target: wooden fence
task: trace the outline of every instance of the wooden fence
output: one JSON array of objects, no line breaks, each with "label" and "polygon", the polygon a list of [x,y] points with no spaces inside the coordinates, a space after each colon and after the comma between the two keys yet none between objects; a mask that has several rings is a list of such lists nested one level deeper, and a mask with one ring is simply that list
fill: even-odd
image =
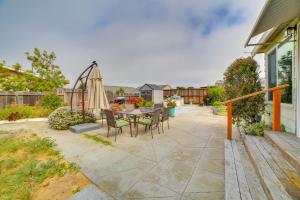
[{"label": "wooden fence", "polygon": [[188,104],[192,103],[200,105],[204,105],[204,100],[207,96],[207,87],[200,87],[202,88],[188,89],[180,89],[164,90],[164,96],[166,97],[175,95],[179,96],[184,99],[184,103],[187,104]]},{"label": "wooden fence", "polygon": [[[0,91],[0,109],[2,109],[12,104],[24,105],[28,105],[32,106],[36,104],[41,97],[47,94],[49,94],[49,92],[30,92],[20,91],[16,92],[4,91]],[[70,103],[72,90],[70,89],[55,89],[54,92],[58,95],[68,104]],[[76,89],[74,93],[73,100],[73,107],[81,106],[81,102],[82,98],[80,89]],[[116,95],[111,91],[106,91],[107,99],[108,97],[109,102],[112,102],[116,97]],[[126,93],[125,98],[134,97],[138,96],[135,94],[127,94]],[[87,92],[85,92],[85,100],[87,100]]]}]

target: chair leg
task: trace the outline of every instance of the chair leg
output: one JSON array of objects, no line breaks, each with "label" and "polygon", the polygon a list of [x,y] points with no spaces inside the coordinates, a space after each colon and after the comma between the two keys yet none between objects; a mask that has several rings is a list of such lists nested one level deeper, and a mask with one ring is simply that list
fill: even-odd
[{"label": "chair leg", "polygon": [[149,129],[151,126],[151,132],[152,138],[153,140],[153,136],[152,125],[150,125]]},{"label": "chair leg", "polygon": [[169,124],[169,118],[167,122],[168,124],[168,129],[170,129]]},{"label": "chair leg", "polygon": [[157,125],[158,131],[159,135],[160,133],[159,123]]},{"label": "chair leg", "polygon": [[147,130],[147,125],[145,125],[145,134]]},{"label": "chair leg", "polygon": [[108,136],[109,138],[110,127],[108,126],[107,138]]},{"label": "chair leg", "polygon": [[130,122],[130,131],[131,137],[133,137],[132,130],[132,126]]},{"label": "chair leg", "polygon": [[115,129],[115,143],[116,141],[117,135],[119,131],[119,129],[118,131],[116,127]]},{"label": "chair leg", "polygon": [[163,124],[165,123],[161,122],[162,127],[162,131],[164,134],[164,128]]},{"label": "chair leg", "polygon": [[137,122],[136,127],[136,133],[135,137],[137,137],[138,133],[138,127],[139,129],[138,124]]}]

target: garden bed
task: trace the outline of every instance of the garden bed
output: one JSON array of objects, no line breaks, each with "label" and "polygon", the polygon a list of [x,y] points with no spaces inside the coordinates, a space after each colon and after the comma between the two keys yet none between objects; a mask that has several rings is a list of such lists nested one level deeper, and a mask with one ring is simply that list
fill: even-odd
[{"label": "garden bed", "polygon": [[91,182],[79,172],[79,167],[74,163],[69,163],[65,161],[58,151],[54,150],[55,142],[48,138],[41,138],[30,131],[24,130],[20,130],[16,131],[0,131],[0,199],[43,199],[47,198],[56,199],[69,199],[74,194],[90,183]]}]

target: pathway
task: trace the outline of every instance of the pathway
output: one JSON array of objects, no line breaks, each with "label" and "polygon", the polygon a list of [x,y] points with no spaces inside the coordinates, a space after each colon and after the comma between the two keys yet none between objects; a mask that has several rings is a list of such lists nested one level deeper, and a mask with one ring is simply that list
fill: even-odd
[{"label": "pathway", "polygon": [[[181,199],[224,199],[224,139],[226,128],[226,117],[212,115],[210,108],[206,107],[191,106],[182,108],[183,110],[187,110],[190,112],[181,112],[177,117],[170,119],[170,130],[165,130],[165,133],[158,135],[157,130],[154,130],[154,139],[151,139],[150,133],[142,133],[136,138],[131,138],[128,129],[124,130],[112,147],[100,144],[86,138],[82,135],[70,133],[69,131],[55,131],[48,128],[45,122],[30,122],[19,124],[13,124],[1,125],[0,128],[8,129],[17,128],[29,128],[34,130],[43,136],[49,136],[55,139],[58,145],[57,148],[60,150],[67,160],[75,162],[79,164],[83,173],[101,190],[114,199],[166,199],[170,200]],[[89,134],[100,135],[106,140],[106,126],[103,129],[89,132]],[[109,140],[114,141],[113,135]]]}]

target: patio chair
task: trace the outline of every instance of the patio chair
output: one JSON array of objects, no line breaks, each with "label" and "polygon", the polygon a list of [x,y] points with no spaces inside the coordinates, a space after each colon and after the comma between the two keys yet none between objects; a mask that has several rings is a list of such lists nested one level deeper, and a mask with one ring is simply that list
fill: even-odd
[{"label": "patio chair", "polygon": [[167,108],[163,108],[162,113],[160,117],[160,119],[162,126],[162,131],[164,134],[164,122],[167,122],[168,126],[168,129],[170,129],[169,124],[169,112],[170,108],[168,106]]},{"label": "patio chair", "polygon": [[143,118],[138,120],[137,125],[136,138],[138,134],[138,125],[140,124],[145,126],[145,132],[147,129],[147,127],[149,127],[151,131],[151,135],[153,140],[153,126],[156,126],[158,130],[159,135],[160,133],[159,127],[160,119],[160,115],[161,111],[162,110],[158,109],[156,110],[151,114],[150,118]]},{"label": "patio chair", "polygon": [[123,119],[125,118],[119,119],[115,119],[115,118],[114,114],[112,110],[106,110],[108,109],[104,110],[106,117],[108,130],[107,135],[107,137],[109,137],[110,127],[116,128],[115,129],[115,142],[117,137],[117,136],[120,131],[121,131],[122,134],[122,128],[126,126],[130,126],[130,133],[132,138],[132,128],[130,119],[128,120]]}]

